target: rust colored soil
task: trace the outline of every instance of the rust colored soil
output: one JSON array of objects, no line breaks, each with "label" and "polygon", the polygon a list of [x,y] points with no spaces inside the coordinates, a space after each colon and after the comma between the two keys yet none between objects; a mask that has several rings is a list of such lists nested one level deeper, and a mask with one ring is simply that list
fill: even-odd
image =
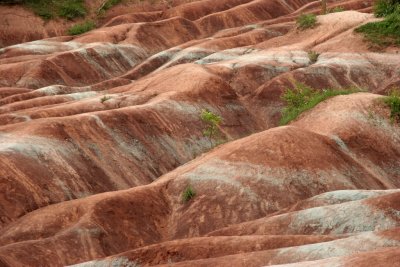
[{"label": "rust colored soil", "polygon": [[[347,11],[317,16],[317,27],[301,31],[296,25],[296,18],[303,13],[320,13],[320,0],[283,1],[279,0],[176,0],[139,3],[126,1],[109,9],[99,21],[98,28],[78,36],[65,36],[66,29],[76,21],[53,20],[45,22],[20,6],[0,5],[0,266],[111,266],[115,267],[150,266],[356,266],[400,266],[400,123],[390,119],[390,111],[382,96],[400,84],[400,51],[398,47],[390,47],[377,53],[353,29],[377,19],[370,13],[373,1],[357,0],[328,1],[329,8],[342,7]],[[293,87],[297,80],[316,89],[359,87],[363,92],[330,98],[302,114],[288,125],[278,127],[284,104],[281,97],[285,89]],[[220,116],[219,134],[213,140],[204,135],[205,124],[200,118],[201,111],[206,109]],[[88,18],[96,19],[95,11],[103,1],[87,1],[89,10]],[[190,186],[193,197],[182,198]],[[311,50],[319,55],[314,61],[310,56]]]}]

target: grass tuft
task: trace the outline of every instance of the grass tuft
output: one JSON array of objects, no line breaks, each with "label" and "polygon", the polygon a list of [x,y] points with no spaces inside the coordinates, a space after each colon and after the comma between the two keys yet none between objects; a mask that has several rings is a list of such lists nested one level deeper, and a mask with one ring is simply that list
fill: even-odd
[{"label": "grass tuft", "polygon": [[385,97],[384,100],[385,104],[390,107],[391,112],[390,117],[393,123],[395,121],[400,122],[400,89],[395,89],[390,92],[389,96]]},{"label": "grass tuft", "polygon": [[95,28],[96,26],[94,22],[92,21],[84,21],[86,22],[76,24],[72,26],[72,27],[68,29],[68,34],[71,35],[78,35],[89,31]]},{"label": "grass tuft", "polygon": [[182,199],[184,203],[186,203],[191,200],[191,199],[195,197],[196,193],[192,187],[190,186],[192,185],[188,185],[185,189],[183,193],[182,194]]},{"label": "grass tuft", "polygon": [[314,51],[309,51],[308,54],[309,59],[311,64],[312,64],[316,63],[320,55],[320,54]]},{"label": "grass tuft", "polygon": [[304,84],[296,82],[294,89],[287,89],[281,98],[288,104],[282,111],[282,116],[280,121],[280,125],[285,125],[294,120],[302,113],[306,111],[311,109],[321,102],[325,100],[334,96],[341,95],[345,95],[353,93],[360,92],[361,90],[354,88],[337,90],[331,89],[326,89],[321,91],[312,88]]},{"label": "grass tuft", "polygon": [[378,46],[379,47],[383,47],[387,46],[394,45],[400,46],[400,7],[398,11],[390,15],[382,21],[376,22],[372,22],[361,26],[355,30],[356,32],[363,33],[366,40]]},{"label": "grass tuft", "polygon": [[384,13],[386,17],[383,21],[373,22],[368,23],[361,26],[355,29],[355,31],[364,35],[365,40],[371,43],[372,48],[380,49],[392,45],[396,46],[400,46],[400,4],[398,3],[393,5],[393,11],[378,12],[378,14],[376,15],[383,16]]},{"label": "grass tuft", "polygon": [[315,27],[317,23],[317,19],[316,15],[312,14],[301,14],[297,19],[297,24],[299,29],[303,30],[313,28]]},{"label": "grass tuft", "polygon": [[100,100],[101,103],[103,103],[111,99],[111,97],[109,96],[105,96],[107,95],[103,96]]}]

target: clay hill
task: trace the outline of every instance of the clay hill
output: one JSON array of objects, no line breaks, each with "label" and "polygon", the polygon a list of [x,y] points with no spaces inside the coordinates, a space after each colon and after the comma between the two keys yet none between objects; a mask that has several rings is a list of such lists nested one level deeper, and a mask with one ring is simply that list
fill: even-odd
[{"label": "clay hill", "polygon": [[[0,6],[0,197],[0,266],[111,266],[115,267],[162,266],[276,266],[294,267],[323,266],[400,266],[400,124],[390,118],[391,111],[382,101],[391,88],[400,87],[400,49],[396,46],[375,52],[354,28],[377,20],[372,13],[372,0],[328,0],[328,8],[339,7],[345,11],[318,16],[315,28],[299,30],[295,19],[302,13],[320,13],[320,0],[199,0],[195,1],[160,1],[156,3],[121,3],[107,11],[97,28],[81,35],[67,36],[64,30],[73,22],[60,20],[44,21],[22,6]],[[285,103],[280,96],[298,82],[322,91],[327,88],[361,88],[360,92],[328,98],[283,127],[279,123]],[[222,117],[219,127],[222,142],[215,144],[206,136],[200,114],[205,109]],[[189,187],[194,194],[185,202],[181,196]],[[102,1],[86,1],[95,7]],[[319,54],[313,61],[309,51]]]}]

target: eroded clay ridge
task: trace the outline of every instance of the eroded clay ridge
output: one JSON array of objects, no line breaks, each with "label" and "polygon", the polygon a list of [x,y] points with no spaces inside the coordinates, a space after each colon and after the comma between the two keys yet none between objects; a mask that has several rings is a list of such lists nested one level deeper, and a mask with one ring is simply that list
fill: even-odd
[{"label": "eroded clay ridge", "polygon": [[[371,1],[333,1],[328,7],[340,6],[352,10],[318,17],[318,27],[303,31],[297,29],[294,20],[301,12],[319,12],[319,1],[237,0],[210,1],[202,0],[176,4],[170,9],[162,5],[114,9],[104,26],[77,37],[60,36],[63,31],[51,32],[55,22],[33,28],[15,26],[15,39],[5,27],[1,36],[13,43],[52,36],[56,37],[8,46],[0,50],[0,266],[63,266],[81,263],[85,266],[260,266],[295,263],[287,266],[366,266],[373,261],[394,267],[399,262],[400,180],[400,132],[397,124],[390,121],[388,108],[382,104],[382,94],[400,84],[400,55],[395,47],[378,53],[369,51],[361,36],[353,32],[355,28],[376,18],[370,12]],[[320,104],[288,126],[277,127],[283,105],[280,95],[297,80],[318,89],[358,87],[368,92],[336,97]],[[204,126],[199,117],[202,109],[208,109],[222,117],[221,132],[227,143],[210,150],[210,142],[203,134]],[[183,204],[181,194],[189,183],[196,189],[196,198]],[[312,49],[320,54],[316,62],[311,61],[308,53]],[[33,35],[25,36],[27,28]]]},{"label": "eroded clay ridge", "polygon": [[[388,112],[381,109],[380,96],[368,93],[358,93],[353,95],[336,97],[321,104],[291,126],[273,128],[221,146],[163,176],[153,183],[123,191],[110,192],[48,206],[28,214],[0,230],[0,256],[4,263],[13,266],[60,266],[98,259],[78,266],[130,266],[139,262],[144,265],[203,266],[257,266],[319,260],[338,256],[345,261],[360,251],[372,257],[380,249],[389,254],[382,259],[390,266],[399,255],[393,252],[399,245],[400,204],[398,153],[400,149],[400,131],[387,118]],[[181,193],[189,183],[196,189],[196,197],[189,203],[182,203]],[[34,258],[30,256],[32,247],[36,254]],[[101,260],[97,258],[118,254]]]}]

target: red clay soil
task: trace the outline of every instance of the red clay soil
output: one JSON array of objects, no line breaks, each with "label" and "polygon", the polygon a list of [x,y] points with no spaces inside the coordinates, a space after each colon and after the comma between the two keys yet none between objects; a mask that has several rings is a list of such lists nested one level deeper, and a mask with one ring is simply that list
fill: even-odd
[{"label": "red clay soil", "polygon": [[[390,112],[381,95],[400,84],[400,49],[393,47],[375,54],[354,28],[375,19],[372,14],[355,11],[371,11],[371,1],[329,1],[329,8],[340,6],[354,10],[318,16],[318,26],[301,32],[293,22],[300,13],[319,12],[319,1],[218,0],[193,1],[166,1],[152,5],[121,4],[110,9],[103,19],[104,26],[77,37],[62,36],[66,26],[60,21],[42,22],[21,7],[0,7],[0,21],[27,13],[30,19],[0,30],[4,48],[0,49],[0,266],[209,266],[270,266],[280,264],[288,266],[371,266],[397,266],[400,243],[400,123],[390,120]],[[304,113],[288,126],[278,127],[283,106],[282,92],[293,85],[297,80],[317,89],[359,87],[366,92],[331,98]],[[219,140],[210,140],[203,135],[205,125],[199,117],[204,108],[222,117]],[[196,194],[192,199],[183,202],[182,194],[190,184]],[[315,62],[310,61],[309,50],[320,54]],[[101,1],[92,1],[91,13]]]},{"label": "red clay soil", "polygon": [[[369,119],[368,110],[378,114],[376,102],[381,96],[362,93],[353,95],[333,98],[322,104],[299,120],[295,126],[275,128],[223,145],[163,176],[149,185],[136,187],[127,191],[100,194],[90,197],[49,206],[30,213],[3,228],[0,232],[0,254],[3,261],[10,265],[66,265],[98,258],[131,250],[135,250],[104,260],[110,264],[126,259],[128,263],[137,261],[145,265],[179,262],[183,265],[207,266],[214,264],[221,266],[234,262],[236,266],[258,266],[350,255],[358,252],[398,246],[399,207],[399,168],[389,160],[374,162],[375,157],[394,157],[400,149],[398,126],[392,125],[386,117],[378,115],[373,119]],[[310,127],[302,121],[325,112],[317,110],[322,107],[327,112],[339,108],[354,115],[326,123],[312,132],[301,127]],[[379,142],[389,144],[391,149],[382,151],[378,148],[369,154],[358,155],[358,150]],[[196,190],[196,197],[187,203],[182,203],[181,194],[189,183]],[[359,127],[371,135],[358,140],[358,146],[353,148],[351,141],[360,134],[353,127]],[[29,247],[35,247],[36,258],[29,257]],[[248,246],[240,237],[235,241],[235,236],[249,236]],[[189,247],[188,243],[199,248],[186,251],[180,247]],[[350,129],[344,132],[336,132],[338,129]],[[306,246],[310,243],[318,243],[318,246]],[[277,235],[282,236],[279,242],[275,241]],[[309,235],[312,240],[298,235]],[[281,249],[286,247],[293,247],[289,251]],[[183,239],[188,241],[164,242]],[[303,199],[307,205],[299,206]],[[229,240],[221,236],[233,236]],[[286,207],[288,211],[278,212]],[[163,242],[152,247],[144,247]],[[202,239],[196,237],[209,236]]]},{"label": "red clay soil", "polygon": [[59,18],[50,20],[45,20],[37,16],[27,7],[16,5],[10,5],[0,4],[0,48],[14,44],[47,38],[66,35],[69,28],[75,24],[84,22],[86,20],[90,20],[95,21],[97,25],[111,24],[117,22],[121,22],[121,18],[125,16],[130,18],[130,22],[144,22],[157,20],[162,18],[165,11],[177,6],[199,0],[170,0],[166,1],[160,0],[144,0],[138,1],[130,0],[125,3],[117,5],[108,10],[105,14],[99,15],[98,12],[105,2],[104,0],[84,0],[88,13],[85,18],[80,18],[73,20],[68,20]]}]

